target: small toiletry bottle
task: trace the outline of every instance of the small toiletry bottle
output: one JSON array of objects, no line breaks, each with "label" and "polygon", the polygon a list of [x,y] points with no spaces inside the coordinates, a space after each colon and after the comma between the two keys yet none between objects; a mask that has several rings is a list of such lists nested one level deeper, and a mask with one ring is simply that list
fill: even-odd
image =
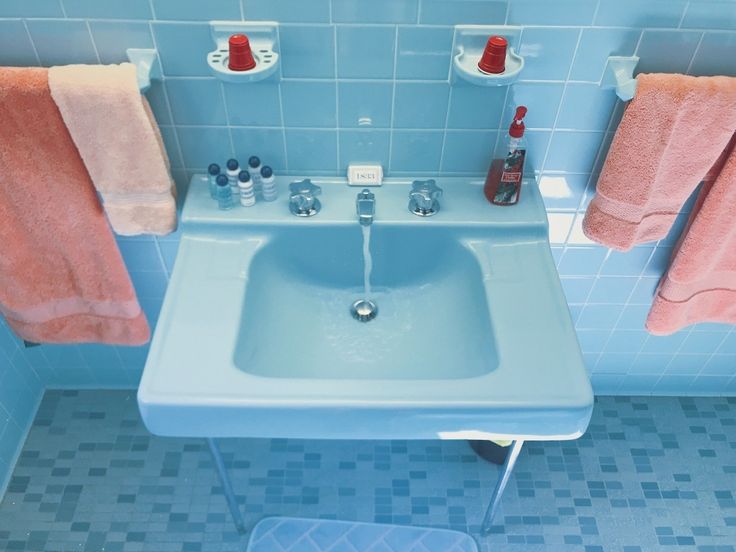
[{"label": "small toiletry bottle", "polygon": [[256,201],[255,192],[249,171],[243,170],[238,174],[238,180],[240,204],[243,206],[248,207],[255,205]]},{"label": "small toiletry bottle", "polygon": [[238,177],[240,170],[238,161],[235,159],[229,159],[226,164],[226,173],[232,189],[231,191],[234,197],[239,193],[238,184]]},{"label": "small toiletry bottle", "polygon": [[261,175],[262,196],[265,201],[272,201],[276,200],[278,196],[278,192],[275,181],[275,178],[273,174],[273,170],[268,166],[263,166],[260,171]]},{"label": "small toiletry bottle", "polygon": [[528,109],[524,106],[518,106],[515,115],[510,126],[507,153],[505,159],[494,159],[489,169],[484,188],[484,194],[489,201],[496,205],[506,206],[518,203],[520,194],[526,150],[525,142],[523,138],[525,129],[523,120]]},{"label": "small toiletry bottle", "polygon": [[258,156],[251,156],[248,161],[248,170],[251,176],[251,179],[256,193],[260,193],[262,187],[260,171],[261,171],[261,162]]},{"label": "small toiletry bottle", "polygon": [[228,210],[233,207],[231,186],[228,177],[222,174],[216,177],[218,209],[223,210]]},{"label": "small toiletry bottle", "polygon": [[220,173],[220,168],[218,164],[213,163],[208,166],[208,175],[209,189],[210,195],[212,199],[217,199],[217,185],[216,181],[217,177]]}]

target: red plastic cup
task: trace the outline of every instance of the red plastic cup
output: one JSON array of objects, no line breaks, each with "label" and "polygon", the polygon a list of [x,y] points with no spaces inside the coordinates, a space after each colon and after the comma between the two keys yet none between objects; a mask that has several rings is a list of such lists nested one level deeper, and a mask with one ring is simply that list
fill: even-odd
[{"label": "red plastic cup", "polygon": [[478,68],[484,73],[499,74],[505,72],[505,63],[508,44],[507,40],[503,37],[499,36],[491,36],[488,40],[482,56],[478,64]]},{"label": "red plastic cup", "polygon": [[233,71],[246,71],[252,69],[256,66],[256,62],[253,56],[249,42],[248,37],[242,34],[235,34],[229,37],[229,49],[228,68]]}]

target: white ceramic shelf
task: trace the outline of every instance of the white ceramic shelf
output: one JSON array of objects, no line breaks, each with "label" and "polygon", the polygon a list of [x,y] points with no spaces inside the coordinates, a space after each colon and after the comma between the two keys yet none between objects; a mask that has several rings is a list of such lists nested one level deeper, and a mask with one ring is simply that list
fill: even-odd
[{"label": "white ceramic shelf", "polygon": [[[509,26],[456,25],[454,30],[452,67],[454,75],[470,83],[481,86],[505,86],[513,83],[518,79],[524,67],[524,58],[516,53],[521,33],[521,27]],[[506,38],[508,45],[504,72],[499,74],[491,74],[481,71],[478,67],[478,63],[481,57],[489,37],[494,35]]]},{"label": "white ceramic shelf", "polygon": [[[213,75],[224,81],[238,83],[258,82],[277,74],[280,61],[278,31],[278,23],[270,21],[211,21],[210,25],[212,37],[217,49],[207,54],[207,62]],[[228,68],[229,49],[228,44],[229,37],[234,34],[243,34],[248,37],[256,66],[252,69],[245,71],[233,71]]]},{"label": "white ceramic shelf", "polygon": [[614,88],[618,97],[624,101],[629,101],[634,97],[637,86],[637,79],[632,75],[640,58],[636,56],[612,56],[607,59],[603,77],[600,83],[601,88],[608,89]]}]

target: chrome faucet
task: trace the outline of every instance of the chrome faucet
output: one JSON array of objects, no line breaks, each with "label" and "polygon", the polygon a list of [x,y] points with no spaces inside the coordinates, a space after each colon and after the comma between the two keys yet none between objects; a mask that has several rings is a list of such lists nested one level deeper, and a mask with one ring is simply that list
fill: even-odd
[{"label": "chrome faucet", "polygon": [[303,179],[305,180],[292,182],[290,185],[290,192],[289,205],[291,213],[297,216],[306,217],[315,215],[321,210],[321,204],[316,196],[321,194],[321,188],[313,184],[310,179]]},{"label": "chrome faucet", "polygon": [[408,207],[409,211],[418,216],[426,217],[436,214],[440,209],[439,199],[442,195],[443,190],[439,187],[433,179],[421,181],[417,180],[412,183],[412,190],[409,195],[409,203]]},{"label": "chrome faucet", "polygon": [[366,188],[359,192],[356,199],[356,210],[359,223],[364,226],[367,226],[372,224],[375,212],[375,195]]}]

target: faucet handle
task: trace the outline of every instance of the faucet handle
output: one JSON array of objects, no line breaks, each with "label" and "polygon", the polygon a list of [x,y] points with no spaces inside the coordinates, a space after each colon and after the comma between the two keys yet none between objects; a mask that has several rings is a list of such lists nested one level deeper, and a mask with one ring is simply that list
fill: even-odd
[{"label": "faucet handle", "polygon": [[318,213],[321,207],[320,201],[315,197],[321,194],[321,187],[312,183],[310,179],[301,180],[290,183],[290,211],[297,216],[312,216]]},{"label": "faucet handle", "polygon": [[440,208],[439,199],[442,195],[443,191],[436,183],[434,179],[416,180],[412,183],[412,190],[409,196],[410,197],[409,210],[413,213],[419,216],[430,216],[438,212]]}]

